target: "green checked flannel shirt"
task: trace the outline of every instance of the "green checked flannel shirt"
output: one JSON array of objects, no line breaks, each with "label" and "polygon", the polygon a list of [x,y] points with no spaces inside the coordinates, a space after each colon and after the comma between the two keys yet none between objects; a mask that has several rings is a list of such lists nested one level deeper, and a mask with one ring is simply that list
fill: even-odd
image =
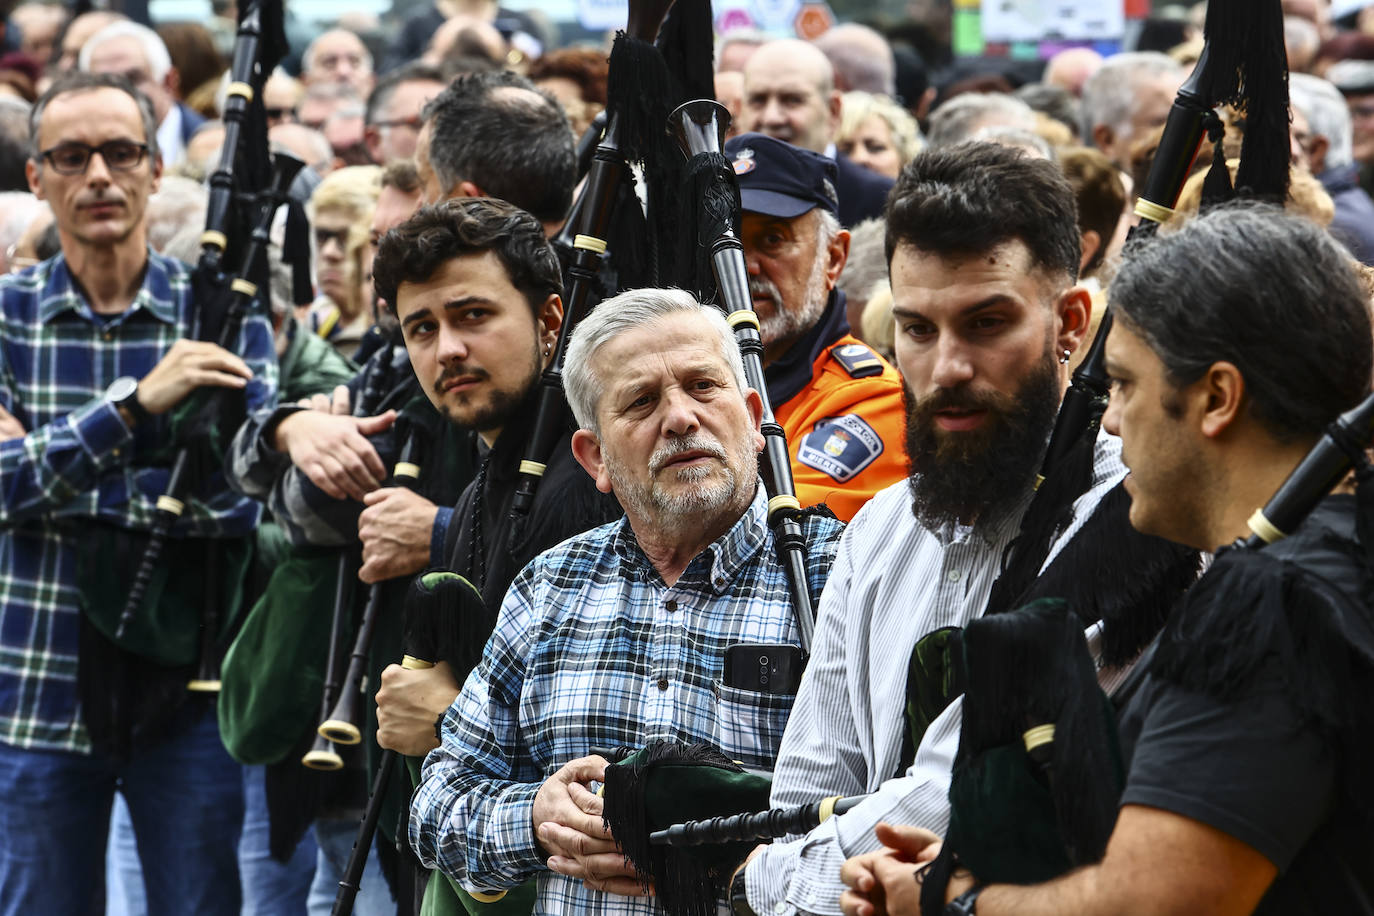
[{"label": "green checked flannel shirt", "polygon": [[[148,530],[168,475],[166,467],[140,467],[141,456],[166,442],[166,422],[160,417],[132,432],[102,393],[119,376],[145,377],[177,339],[189,335],[193,314],[189,269],[183,263],[151,253],[143,284],[129,310],[114,316],[95,315],[74,281],[61,254],[21,273],[0,277],[0,406],[15,416],[28,434],[0,442],[0,741],[17,747],[89,753],[90,744],[78,704],[76,680],[80,609],[76,578],[78,534],[87,520],[96,519],[129,529]],[[259,504],[231,492],[217,476],[188,508],[173,534],[228,537],[248,534],[258,525]],[[270,323],[257,313],[245,319],[236,349],[256,374],[245,391],[249,411],[275,403],[277,370]]]}]

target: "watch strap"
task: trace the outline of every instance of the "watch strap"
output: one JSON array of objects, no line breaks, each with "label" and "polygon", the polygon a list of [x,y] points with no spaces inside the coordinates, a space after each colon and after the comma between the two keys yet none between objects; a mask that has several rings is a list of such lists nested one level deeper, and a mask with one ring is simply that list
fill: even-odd
[{"label": "watch strap", "polygon": [[153,416],[141,403],[138,399],[138,390],[136,386],[132,393],[115,402],[115,406],[127,411],[137,424],[142,424],[152,420]]}]

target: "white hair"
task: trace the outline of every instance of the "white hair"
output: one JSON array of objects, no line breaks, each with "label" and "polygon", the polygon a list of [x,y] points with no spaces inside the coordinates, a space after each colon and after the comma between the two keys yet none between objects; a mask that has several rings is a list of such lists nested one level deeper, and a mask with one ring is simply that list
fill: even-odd
[{"label": "white hair", "polygon": [[1139,88],[1142,83],[1163,76],[1182,75],[1183,69],[1177,62],[1163,53],[1151,51],[1123,53],[1107,58],[1102,65],[1084,84],[1081,97],[1081,139],[1091,145],[1095,126],[1106,125],[1119,134],[1129,124]]},{"label": "white hair", "polygon": [[124,37],[132,37],[139,42],[149,67],[150,75],[155,82],[163,82],[172,67],[171,57],[163,40],[156,32],[146,26],[129,21],[118,21],[104,27],[91,36],[81,48],[78,58],[78,70],[89,71],[93,49],[109,40]]},{"label": "white hair", "polygon": [[1294,73],[1289,76],[1290,99],[1292,106],[1306,117],[1311,135],[1325,137],[1329,143],[1325,159],[1325,171],[1346,166],[1353,162],[1351,117],[1345,99],[1331,82],[1309,74]]},{"label": "white hair", "polygon": [[1032,131],[1036,125],[1035,113],[1024,101],[1004,93],[963,93],[942,104],[932,113],[928,138],[929,146],[936,149],[955,145],[971,138],[981,129],[993,126],[1014,127]]},{"label": "white hair", "polygon": [[[158,252],[166,253],[165,246],[185,228],[203,228],[208,200],[208,192],[204,185],[192,179],[173,175],[163,177],[158,191],[149,196],[146,210],[149,245]],[[187,261],[194,262],[194,257]]]},{"label": "white hair", "polygon": [[38,200],[33,194],[27,191],[0,191],[0,252],[17,243],[29,225],[41,210],[48,206],[47,202]]},{"label": "white hair", "polygon": [[563,384],[568,403],[580,427],[599,433],[597,409],[604,382],[595,372],[592,361],[600,348],[622,333],[650,325],[680,313],[700,315],[717,335],[721,353],[729,365],[741,398],[748,387],[741,354],[733,332],[719,309],[699,303],[691,294],[683,290],[646,288],[626,291],[601,303],[578,323],[568,344],[563,373]]}]

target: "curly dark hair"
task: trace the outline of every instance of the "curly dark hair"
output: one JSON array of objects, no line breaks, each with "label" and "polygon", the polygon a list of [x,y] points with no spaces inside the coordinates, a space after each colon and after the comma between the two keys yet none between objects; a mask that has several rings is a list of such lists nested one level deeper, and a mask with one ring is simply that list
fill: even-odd
[{"label": "curly dark hair", "polygon": [[558,259],[544,234],[541,223],[530,214],[505,201],[488,198],[455,198],[417,210],[407,221],[387,232],[380,241],[372,269],[376,295],[395,312],[397,291],[402,282],[421,283],[428,281],[445,262],[466,255],[494,251],[514,287],[522,293],[535,314],[550,294],[562,295],[562,281]]},{"label": "curly dark hair", "polygon": [[887,201],[885,251],[889,265],[896,247],[906,245],[942,256],[970,256],[984,253],[1005,242],[1018,239],[1028,247],[1035,265],[1047,274],[1063,273],[1071,284],[1077,279],[1081,248],[1074,191],[1059,169],[1048,161],[1028,157],[1021,150],[983,142],[970,142],[921,153],[904,167]]}]

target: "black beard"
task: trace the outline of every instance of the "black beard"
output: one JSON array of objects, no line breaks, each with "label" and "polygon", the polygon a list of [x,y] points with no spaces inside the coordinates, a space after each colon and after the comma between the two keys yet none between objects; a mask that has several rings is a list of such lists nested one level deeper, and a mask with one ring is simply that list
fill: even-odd
[{"label": "black beard", "polygon": [[[909,464],[908,480],[914,516],[928,529],[936,530],[950,523],[971,524],[1029,492],[1061,400],[1059,375],[1052,353],[1047,352],[1045,360],[1036,367],[1012,396],[995,393],[976,394],[962,388],[940,389],[917,403],[904,385],[903,393],[906,412],[906,445]],[[973,431],[950,433],[935,426],[935,412],[946,408],[987,409],[987,419]]]},{"label": "black beard", "polygon": [[[473,408],[472,413],[466,418],[457,415],[451,405],[441,401],[441,410],[446,418],[455,425],[480,432],[505,427],[512,422],[539,385],[542,366],[537,340],[530,372],[523,385],[518,391],[493,390],[487,403],[479,408]],[[442,386],[448,379],[465,373],[466,369],[460,365],[444,370],[435,386],[436,392],[441,392]]]}]

